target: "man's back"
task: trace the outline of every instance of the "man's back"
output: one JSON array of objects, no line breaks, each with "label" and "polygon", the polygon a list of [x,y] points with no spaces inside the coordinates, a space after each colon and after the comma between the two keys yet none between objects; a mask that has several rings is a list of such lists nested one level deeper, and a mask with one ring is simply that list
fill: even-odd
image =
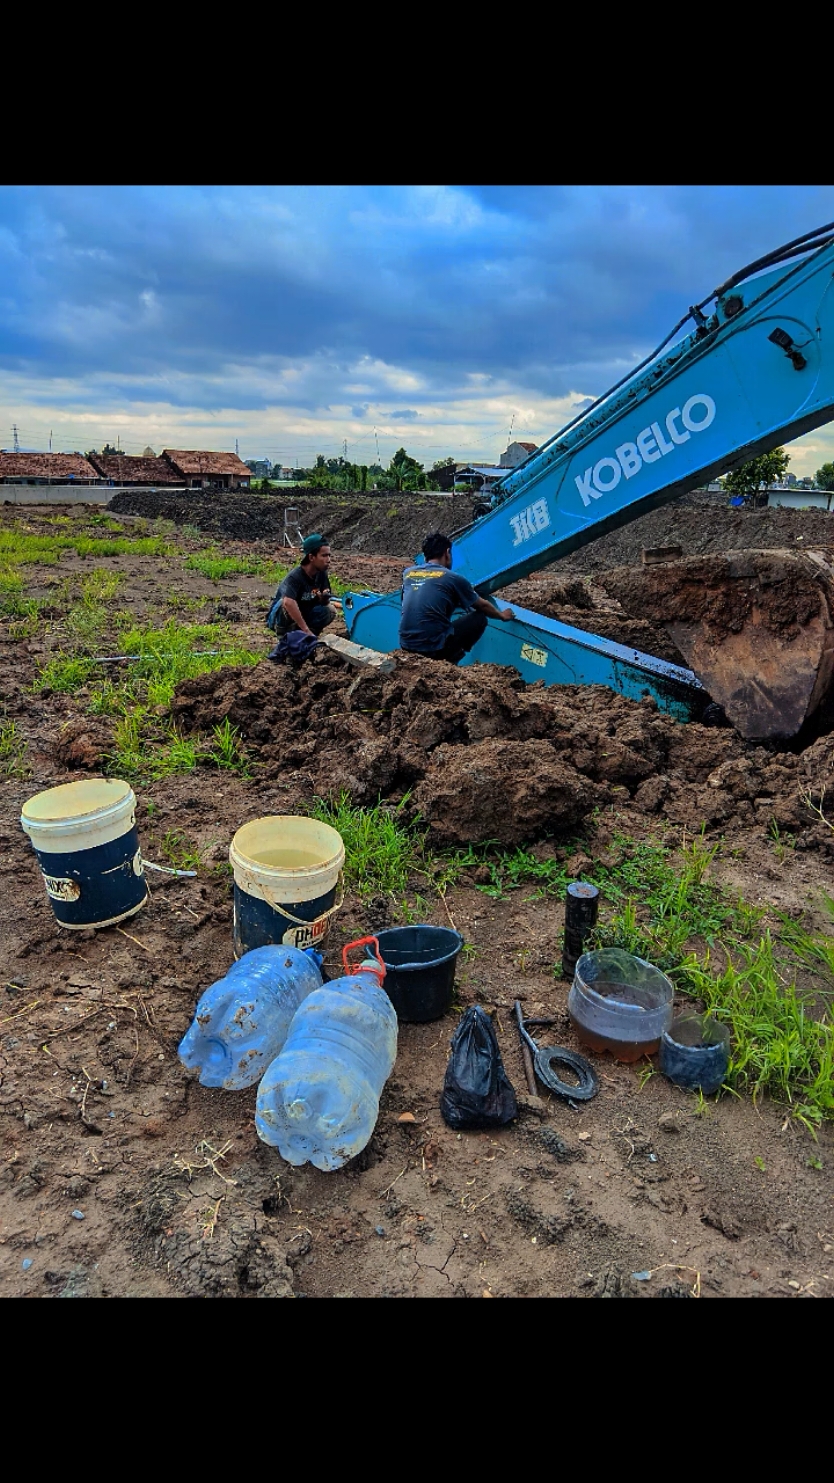
[{"label": "man's back", "polygon": [[451,614],[458,608],[472,609],[476,595],[469,581],[439,562],[429,561],[424,564],[411,566],[405,569],[402,580],[402,611],[399,629],[400,646],[404,649],[430,654],[441,650],[452,631]]}]

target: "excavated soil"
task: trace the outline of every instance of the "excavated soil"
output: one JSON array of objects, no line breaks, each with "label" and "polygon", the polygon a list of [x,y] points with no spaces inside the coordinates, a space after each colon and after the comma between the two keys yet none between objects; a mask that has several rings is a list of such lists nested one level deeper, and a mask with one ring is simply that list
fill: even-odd
[{"label": "excavated soil", "polygon": [[818,616],[823,605],[827,608],[832,598],[830,566],[803,554],[789,551],[747,551],[730,556],[691,557],[638,570],[622,569],[605,572],[604,587],[632,616],[646,618],[653,624],[698,623],[717,644],[729,633],[739,633],[755,612],[761,624],[787,641],[797,636],[801,628]]},{"label": "excavated soil", "polygon": [[114,513],[173,520],[180,524],[190,524],[213,536],[230,540],[267,541],[275,548],[283,539],[285,510],[298,509],[303,532],[323,531],[334,548],[402,555],[404,562],[413,558],[428,531],[441,529],[449,533],[470,523],[474,506],[470,496],[435,496],[408,494],[352,495],[257,495],[245,493],[198,491],[176,493],[140,490],[119,492],[106,507]]},{"label": "excavated soil", "polygon": [[[108,505],[113,512],[170,519],[231,540],[281,542],[285,509],[298,508],[303,531],[322,529],[339,550],[396,555],[410,561],[430,529],[441,529],[450,534],[468,524],[477,505],[477,497],[400,494],[335,496],[280,493],[268,496],[195,491],[177,494],[139,490],[119,492]],[[557,562],[548,572],[561,578],[591,576],[611,568],[639,565],[643,548],[679,544],[687,557],[749,549],[826,549],[834,543],[834,515],[821,511],[770,507],[754,510],[729,508],[723,495],[697,490],[606,535]]]},{"label": "excavated soil", "polygon": [[787,829],[802,829],[824,850],[831,846],[824,826],[808,831],[810,816],[800,796],[817,771],[822,743],[803,756],[746,746],[732,729],[682,726],[659,712],[651,699],[636,703],[597,687],[527,686],[515,673],[496,666],[454,667],[398,651],[394,674],[356,673],[326,648],[298,672],[266,661],[255,669],[225,670],[180,684],[171,711],[184,731],[207,731],[228,716],[262,764],[264,777],[323,796],[347,790],[361,804],[382,796],[398,803],[408,791],[411,809],[430,824],[433,838],[447,845],[492,841],[509,846],[550,834],[570,834],[595,809],[633,798],[638,807],[687,828],[748,826],[758,812]]},{"label": "excavated soil", "polygon": [[[576,877],[623,859],[621,836],[681,843],[701,828],[720,849],[710,877],[766,911],[765,923],[778,938],[780,911],[824,927],[834,834],[807,802],[825,805],[834,783],[834,736],[788,750],[747,744],[730,729],[678,725],[656,709],[595,688],[544,689],[494,666],[457,669],[401,654],[390,676],[356,670],[325,649],[298,671],[264,661],[251,669],[230,668],[179,685],[171,711],[187,736],[227,719],[238,727],[252,765],[251,779],[201,764],[193,773],[135,784],[140,845],[147,860],[166,863],[165,841],[182,839],[200,856],[195,878],[148,874],[150,898],[138,915],[117,927],[70,934],[57,926],[19,816],[34,792],[102,770],[113,743],[113,720],[89,713],[88,692],[34,692],[37,670],[63,642],[61,602],[30,639],[0,624],[0,715],[27,745],[24,771],[0,781],[0,980],[0,1293],[21,1297],[548,1297],[827,1296],[834,1285],[830,1126],[814,1144],[781,1104],[726,1097],[703,1107],[660,1075],[599,1058],[600,1095],[574,1112],[554,1097],[528,1096],[511,1005],[555,1021],[540,1039],[578,1048],[566,1014],[567,983],[559,977],[563,904],[528,887],[489,896],[483,869],[474,867],[441,897],[424,877],[412,880],[408,901],[419,919],[458,927],[467,945],[457,964],[455,1007],[437,1023],[400,1026],[398,1055],[370,1145],[338,1173],[288,1166],[254,1134],[255,1092],[210,1092],[187,1076],[176,1055],[200,993],[232,963],[232,893],[226,865],[231,837],[244,822],[267,813],[305,813],[314,797],[350,788],[356,803],[384,800],[422,818],[437,849],[493,839],[562,860]],[[182,563],[202,543],[182,537],[170,557],[103,557],[94,564],[123,574],[118,601],[145,623],[170,617],[173,596],[190,623],[225,618],[239,641],[266,654],[272,640],[262,626],[270,585],[251,576],[213,584]],[[461,1010],[476,1002],[492,1011],[507,1072],[519,1096],[519,1119],[499,1132],[454,1134],[438,1111],[450,1041]],[[565,621],[644,634],[597,582],[574,573],[516,585]],[[335,976],[345,942],[404,919],[402,900],[347,893],[326,947],[326,970]],[[337,547],[332,570],[349,584],[392,589],[415,540],[388,556]],[[33,596],[89,570],[90,562],[64,554],[57,569],[29,568]],[[26,511],[26,530],[49,533],[55,509]],[[224,542],[229,552],[264,552],[263,540]]]}]

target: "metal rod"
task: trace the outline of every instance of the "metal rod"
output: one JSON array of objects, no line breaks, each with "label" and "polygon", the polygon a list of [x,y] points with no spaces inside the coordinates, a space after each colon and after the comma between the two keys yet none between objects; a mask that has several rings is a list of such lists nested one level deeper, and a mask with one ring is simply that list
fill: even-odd
[{"label": "metal rod", "polygon": [[529,1094],[533,1096],[539,1096],[537,1087],[530,1048],[527,1042],[528,1038],[525,1031],[520,1001],[515,1000],[514,1009],[520,1034],[522,1056]]}]

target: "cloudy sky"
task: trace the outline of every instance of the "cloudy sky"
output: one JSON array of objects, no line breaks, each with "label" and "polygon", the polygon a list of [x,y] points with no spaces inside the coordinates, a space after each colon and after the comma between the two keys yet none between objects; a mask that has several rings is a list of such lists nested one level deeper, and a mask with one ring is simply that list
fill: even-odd
[{"label": "cloudy sky", "polygon": [[[687,309],[738,268],[789,239],[834,219],[834,187],[389,186],[385,187],[63,187],[0,187],[0,447],[12,447],[15,424],[21,448],[68,451],[117,442],[128,452],[174,447],[234,448],[237,438],[241,455],[300,465],[346,452],[353,462],[387,462],[401,444],[427,465],[442,457],[495,462],[509,437],[541,443],[654,347]],[[802,476],[834,456],[834,424],[791,446],[792,468]]]}]

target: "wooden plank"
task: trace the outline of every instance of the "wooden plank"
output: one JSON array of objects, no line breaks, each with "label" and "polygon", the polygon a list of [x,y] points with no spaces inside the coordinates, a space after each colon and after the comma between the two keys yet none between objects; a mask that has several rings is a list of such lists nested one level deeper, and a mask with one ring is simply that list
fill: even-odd
[{"label": "wooden plank", "polygon": [[337,635],[321,634],[319,640],[349,662],[361,667],[373,669],[384,674],[390,674],[395,668],[395,660],[388,654],[373,650]]}]

